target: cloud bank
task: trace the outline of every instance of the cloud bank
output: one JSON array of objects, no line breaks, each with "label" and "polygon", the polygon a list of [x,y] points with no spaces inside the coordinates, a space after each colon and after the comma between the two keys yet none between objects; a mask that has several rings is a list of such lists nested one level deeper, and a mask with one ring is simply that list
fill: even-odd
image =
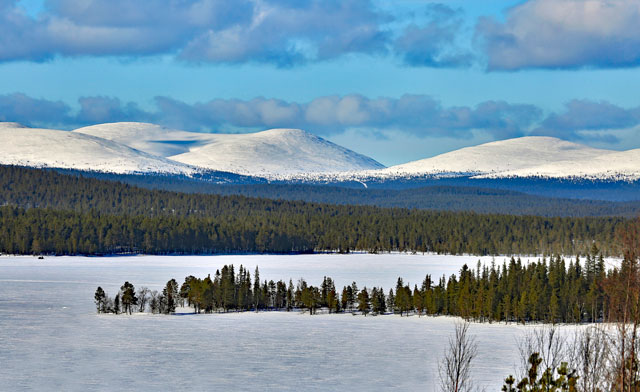
[{"label": "cloud bank", "polygon": [[202,0],[180,1],[152,0],[44,0],[44,9],[35,16],[28,13],[17,0],[0,1],[0,61],[44,61],[59,57],[94,56],[120,56],[136,58],[145,56],[168,55],[190,64],[226,64],[263,63],[286,67],[358,54],[388,57],[408,66],[457,68],[484,65],[490,70],[605,68],[637,67],[640,60],[640,0],[528,0],[506,10],[504,15],[489,15],[473,20],[460,9],[454,9],[445,4],[431,3],[414,5],[413,12],[401,14],[377,7],[375,0]]},{"label": "cloud bank", "polygon": [[329,59],[350,53],[384,53],[389,37],[380,27],[390,17],[375,10],[370,0],[313,0],[301,1],[279,0],[206,0],[184,1],[149,0],[45,0],[45,10],[36,17],[30,16],[19,4],[17,0],[7,0],[0,4],[0,61],[23,60],[42,61],[58,56],[140,56],[162,54],[172,54],[183,61],[221,63],[264,62],[287,66],[307,61]]},{"label": "cloud bank", "polygon": [[32,126],[72,128],[99,123],[126,121],[152,122],[174,128],[202,132],[245,132],[280,127],[300,128],[322,135],[336,135],[351,129],[367,130],[371,135],[381,135],[381,131],[397,131],[417,137],[443,137],[459,139],[471,138],[478,130],[496,140],[529,135],[547,135],[577,141],[618,142],[616,132],[640,126],[640,107],[624,108],[605,101],[574,100],[567,103],[563,111],[545,114],[535,105],[509,103],[502,101],[486,101],[474,106],[445,106],[428,95],[404,95],[398,98],[369,98],[361,95],[325,96],[301,103],[261,97],[249,100],[229,99],[216,99],[192,104],[166,97],[155,97],[155,110],[143,110],[136,104],[105,96],[83,97],[78,100],[78,110],[63,102],[34,98],[19,93],[0,95],[0,121],[13,121]]}]

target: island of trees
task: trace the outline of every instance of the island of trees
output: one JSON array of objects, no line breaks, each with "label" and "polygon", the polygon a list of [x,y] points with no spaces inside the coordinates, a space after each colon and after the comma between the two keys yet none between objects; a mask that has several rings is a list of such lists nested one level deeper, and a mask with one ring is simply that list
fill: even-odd
[{"label": "island of trees", "polygon": [[143,287],[137,291],[131,283],[125,282],[114,299],[109,298],[101,287],[96,290],[95,299],[98,313],[125,313],[149,311],[153,313],[174,313],[177,306],[187,306],[197,313],[252,311],[284,311],[301,310],[314,314],[320,309],[329,313],[351,312],[366,315],[381,315],[391,313],[403,315],[450,315],[476,321],[501,322],[519,322],[574,323],[603,321],[609,317],[611,302],[604,289],[618,279],[619,269],[606,270],[604,260],[595,245],[582,264],[579,259],[568,261],[559,256],[544,258],[528,264],[512,257],[508,263],[487,265],[478,264],[474,269],[464,265],[457,275],[435,279],[427,274],[421,283],[411,286],[398,277],[396,286],[387,291],[382,287],[359,288],[356,282],[338,289],[331,277],[325,277],[319,286],[310,285],[302,278],[295,282],[261,280],[257,266],[253,274],[241,265],[237,270],[233,265],[226,265],[212,275],[202,278],[187,276],[181,285],[174,279],[169,280],[160,293]]}]

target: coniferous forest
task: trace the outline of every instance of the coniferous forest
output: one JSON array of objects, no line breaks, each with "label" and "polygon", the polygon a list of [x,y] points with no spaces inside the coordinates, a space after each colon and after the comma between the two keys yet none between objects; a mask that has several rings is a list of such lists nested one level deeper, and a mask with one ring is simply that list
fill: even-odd
[{"label": "coniferous forest", "polygon": [[582,264],[579,260],[566,260],[560,256],[545,258],[525,265],[519,258],[500,265],[477,265],[475,269],[464,265],[456,276],[434,278],[427,274],[421,284],[408,285],[399,277],[396,286],[387,291],[382,287],[359,288],[356,282],[339,290],[330,277],[325,277],[320,285],[312,286],[302,278],[297,281],[261,281],[257,266],[252,279],[251,271],[241,266],[236,271],[233,265],[228,265],[203,279],[192,276],[186,277],[181,285],[174,279],[169,280],[161,293],[142,288],[136,292],[132,284],[126,281],[114,299],[109,298],[101,287],[96,290],[95,303],[99,313],[125,313],[149,311],[153,313],[173,313],[178,305],[192,307],[196,313],[204,312],[302,310],[314,314],[320,308],[330,313],[355,312],[364,315],[394,313],[401,315],[448,315],[481,322],[521,322],[574,323],[610,320],[609,297],[605,289],[608,283],[617,279],[619,270],[606,271],[604,261],[595,245]]},{"label": "coniferous forest", "polygon": [[595,242],[604,255],[616,255],[620,253],[614,232],[627,221],[620,217],[546,217],[435,211],[324,204],[242,197],[184,193],[144,189],[120,183],[61,174],[51,171],[4,166],[0,170],[0,236],[0,252],[15,254],[107,254],[130,253],[165,254],[204,254],[246,252],[275,252],[279,253],[368,251],[373,252],[404,251],[486,255],[491,254],[586,254]]}]

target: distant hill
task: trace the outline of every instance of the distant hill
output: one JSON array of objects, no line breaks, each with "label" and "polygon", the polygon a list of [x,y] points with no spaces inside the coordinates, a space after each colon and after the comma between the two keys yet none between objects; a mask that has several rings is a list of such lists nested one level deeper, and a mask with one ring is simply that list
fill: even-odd
[{"label": "distant hill", "polygon": [[377,169],[385,167],[374,160],[299,129],[273,129],[255,133],[232,134],[196,133],[168,129],[154,124],[136,123],[115,123],[98,125],[78,129],[72,132],[91,135],[125,144],[149,153],[165,157],[174,161],[210,170],[223,171],[272,179],[311,175],[318,172],[329,173]]}]

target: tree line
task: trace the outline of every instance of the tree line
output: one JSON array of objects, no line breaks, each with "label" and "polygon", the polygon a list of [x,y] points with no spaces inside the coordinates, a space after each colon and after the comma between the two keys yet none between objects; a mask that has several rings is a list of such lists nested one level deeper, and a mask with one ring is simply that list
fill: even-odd
[{"label": "tree line", "polygon": [[615,238],[615,230],[628,221],[618,217],[581,218],[525,216],[418,210],[323,204],[232,196],[193,194],[143,189],[120,183],[60,174],[50,171],[2,166],[0,170],[0,211],[0,252],[14,254],[107,254],[130,253],[165,254],[203,254],[245,252],[259,253],[336,252],[364,251],[375,252],[401,251],[458,254],[585,254],[596,241],[604,255],[617,255],[621,252]]},{"label": "tree line", "polygon": [[237,270],[233,265],[227,265],[203,279],[188,275],[180,286],[175,279],[169,280],[160,294],[141,287],[136,293],[131,283],[126,282],[113,300],[108,298],[101,287],[95,293],[97,312],[131,313],[134,308],[141,312],[147,310],[153,313],[172,313],[179,306],[189,306],[197,313],[227,312],[232,311],[302,310],[314,315],[320,308],[329,313],[348,312],[379,315],[393,313],[401,315],[448,315],[481,322],[520,322],[573,323],[605,321],[611,318],[611,299],[605,289],[620,274],[617,269],[606,270],[602,256],[595,245],[582,263],[579,259],[567,261],[559,256],[546,258],[527,264],[515,258],[500,265],[478,265],[475,270],[464,265],[458,273],[435,280],[427,274],[421,284],[411,286],[399,277],[395,287],[387,291],[381,287],[359,288],[356,282],[337,290],[333,278],[325,277],[320,285],[312,286],[303,277],[296,282],[261,280],[257,266],[253,274],[241,265]]},{"label": "tree line", "polygon": [[[635,392],[640,390],[640,220],[636,220],[619,232],[624,256],[619,266],[613,268],[597,283],[603,295],[604,305],[601,309],[604,323],[593,324],[585,328],[576,329],[572,337],[559,333],[555,325],[549,324],[533,330],[518,342],[521,364],[515,376],[511,375],[504,379],[503,392]],[[473,336],[468,334],[469,323],[456,325],[455,334],[450,339],[439,367],[442,392],[459,392],[476,390],[470,373],[478,347]],[[597,257],[595,265],[603,265],[602,261]]]}]

